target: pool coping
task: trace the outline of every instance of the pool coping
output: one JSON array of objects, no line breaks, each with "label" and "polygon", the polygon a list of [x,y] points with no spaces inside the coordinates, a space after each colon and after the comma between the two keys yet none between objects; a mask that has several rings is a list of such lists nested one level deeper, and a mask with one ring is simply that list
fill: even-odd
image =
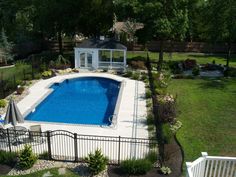
[{"label": "pool coping", "polygon": [[134,122],[137,126],[137,138],[148,138],[148,134],[146,120],[147,113],[146,102],[144,98],[145,94],[145,83],[141,81],[136,81],[132,79],[126,78],[121,76],[108,73],[94,73],[90,72],[88,73],[76,73],[65,75],[56,76],[52,78],[41,80],[32,85],[29,89],[29,94],[27,95],[19,102],[17,104],[20,111],[24,115],[31,110],[33,110],[35,106],[49,94],[50,94],[51,90],[49,87],[53,84],[62,82],[66,79],[74,78],[79,77],[89,77],[89,76],[106,78],[114,80],[122,83],[119,94],[121,95],[121,98],[117,99],[117,103],[120,102],[116,107],[114,112],[118,116],[114,119],[114,123],[116,120],[116,126],[107,126],[79,124],[75,124],[54,122],[30,121],[26,120],[21,126],[29,127],[33,125],[41,125],[42,131],[66,130],[75,133],[90,135],[109,136],[125,136],[132,137],[133,122],[134,110],[133,106],[135,97],[134,99],[135,82],[138,82],[140,86],[138,97],[139,102],[138,107],[138,121]]}]

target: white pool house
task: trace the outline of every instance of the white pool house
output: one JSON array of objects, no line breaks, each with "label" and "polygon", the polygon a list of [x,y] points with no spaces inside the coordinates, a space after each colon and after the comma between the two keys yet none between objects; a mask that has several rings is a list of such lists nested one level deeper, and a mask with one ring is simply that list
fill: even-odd
[{"label": "white pool house", "polygon": [[97,69],[113,69],[124,70],[126,67],[126,55],[127,47],[122,44],[112,39],[107,39],[101,38],[99,39],[87,39],[85,40],[76,47],[74,48],[75,56],[75,68],[79,68],[92,69],[90,70]]}]

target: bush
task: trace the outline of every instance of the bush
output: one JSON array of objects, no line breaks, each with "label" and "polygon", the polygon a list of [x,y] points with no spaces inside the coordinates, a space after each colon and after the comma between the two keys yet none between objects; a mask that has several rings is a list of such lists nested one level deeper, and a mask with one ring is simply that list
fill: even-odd
[{"label": "bush", "polygon": [[94,154],[90,153],[85,159],[85,160],[88,164],[89,169],[92,174],[95,175],[99,174],[101,172],[106,169],[106,164],[108,163],[108,159],[105,157],[104,156],[101,152],[101,150],[96,150]]},{"label": "bush", "polygon": [[146,159],[152,163],[153,165],[157,160],[157,152],[153,151],[151,151],[147,154]]},{"label": "bush", "polygon": [[149,160],[145,159],[141,159],[137,160],[126,160],[121,163],[121,169],[125,174],[134,175],[141,175],[145,174],[152,169],[152,164]]},{"label": "bush", "polygon": [[197,66],[193,68],[192,73],[194,76],[198,76],[200,73],[200,68]]},{"label": "bush", "polygon": [[39,159],[41,159],[48,160],[49,158],[49,153],[46,151],[42,152],[44,153],[39,154]]},{"label": "bush", "polygon": [[139,69],[146,70],[145,62],[143,61],[132,61],[128,64],[134,69]]},{"label": "bush", "polygon": [[161,171],[164,175],[168,175],[172,173],[170,172],[172,172],[170,168],[168,167],[162,166],[164,167],[161,167],[160,171],[161,169]]},{"label": "bush", "polygon": [[0,150],[0,164],[2,164],[7,165],[12,167],[16,164],[17,158],[17,153],[13,152],[8,152]]},{"label": "bush", "polygon": [[151,90],[147,89],[146,92],[145,96],[146,94],[146,98],[151,98],[152,97],[152,93]]},{"label": "bush", "polygon": [[24,86],[23,86],[19,86],[16,91],[18,92],[16,93],[20,95],[24,92],[25,88]]},{"label": "bush", "polygon": [[165,144],[169,144],[171,141],[173,137],[173,134],[170,128],[170,126],[167,122],[166,124],[163,124],[162,129],[163,136],[163,140]]},{"label": "bush", "polygon": [[227,77],[236,77],[236,69],[234,68],[228,68],[230,69],[226,69],[224,72],[224,76]]},{"label": "bush", "polygon": [[7,104],[5,99],[0,99],[0,108],[4,108],[6,105]]},{"label": "bush", "polygon": [[133,73],[133,72],[129,70],[130,71],[127,71],[124,75],[124,76],[129,78],[132,77]]},{"label": "bush", "polygon": [[21,152],[19,156],[19,160],[17,165],[19,169],[25,170],[31,168],[37,160],[37,156],[34,155],[32,149],[32,147],[28,145],[25,145],[23,150]]},{"label": "bush", "polygon": [[52,71],[48,70],[50,71],[45,71],[42,73],[42,77],[47,78],[51,77],[52,75]]},{"label": "bush", "polygon": [[176,107],[176,97],[175,99],[172,95],[168,95],[168,94],[166,95],[158,96],[157,102],[158,100],[158,104],[157,107],[158,105],[157,111],[158,109],[158,116],[161,121],[165,123],[166,122],[172,123],[175,122],[176,114],[177,114]]},{"label": "bush", "polygon": [[151,113],[149,113],[147,117],[147,125],[154,125],[155,121],[154,123],[154,115]]},{"label": "bush", "polygon": [[140,73],[139,72],[135,72],[133,73],[131,78],[135,80],[139,80],[140,76]]},{"label": "bush", "polygon": [[141,80],[144,81],[148,79],[148,78],[146,74],[142,74],[141,76]]},{"label": "bush", "polygon": [[171,131],[175,134],[182,126],[182,122],[178,121],[176,121],[176,123],[172,125],[170,125],[171,127],[170,126]]}]

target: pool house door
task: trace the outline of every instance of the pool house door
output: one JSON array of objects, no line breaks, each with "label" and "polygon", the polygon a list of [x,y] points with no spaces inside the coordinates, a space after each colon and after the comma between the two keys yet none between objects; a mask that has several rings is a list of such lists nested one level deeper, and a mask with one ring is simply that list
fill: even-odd
[{"label": "pool house door", "polygon": [[79,67],[84,68],[91,68],[92,67],[92,63],[93,57],[92,53],[88,52],[84,52],[80,53]]}]

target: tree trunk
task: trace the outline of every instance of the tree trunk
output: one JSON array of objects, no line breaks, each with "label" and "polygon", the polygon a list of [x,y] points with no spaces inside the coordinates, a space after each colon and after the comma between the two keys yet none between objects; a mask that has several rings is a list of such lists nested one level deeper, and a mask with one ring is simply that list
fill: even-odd
[{"label": "tree trunk", "polygon": [[61,34],[62,36],[61,32],[62,33],[60,28],[59,27],[58,34],[58,38],[59,50],[59,54],[63,55],[61,54],[63,54],[62,43],[62,38]]},{"label": "tree trunk", "polygon": [[163,62],[163,57],[164,51],[163,50],[164,46],[164,42],[162,39],[160,42],[160,48],[159,57],[158,66],[157,67],[158,71],[161,71]]},{"label": "tree trunk", "polygon": [[228,45],[227,60],[226,64],[227,70],[229,67],[229,63],[231,55],[231,42],[229,42]]}]

